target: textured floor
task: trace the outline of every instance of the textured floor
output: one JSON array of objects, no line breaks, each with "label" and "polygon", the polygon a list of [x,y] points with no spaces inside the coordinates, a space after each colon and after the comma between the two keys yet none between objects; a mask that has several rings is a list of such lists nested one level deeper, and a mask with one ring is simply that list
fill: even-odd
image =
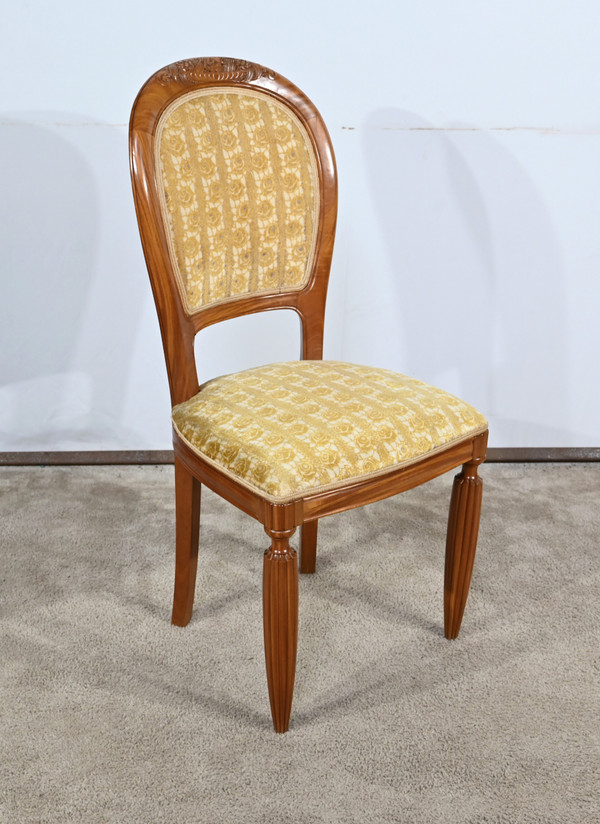
[{"label": "textured floor", "polygon": [[181,630],[169,624],[172,573],[172,467],[0,468],[0,823],[59,822],[227,823],[400,822],[414,824],[596,824],[600,819],[600,710],[599,655],[600,464],[576,465],[489,465],[481,471],[485,482],[482,527],[471,593],[458,641],[443,639],[441,599],[445,522],[452,478],[447,476],[400,497],[322,521],[317,574],[301,578],[298,670],[290,733],[282,737],[272,733],[262,651],[261,592],[262,552],[268,541],[258,524],[207,492],[204,497],[196,610],[191,625]]}]

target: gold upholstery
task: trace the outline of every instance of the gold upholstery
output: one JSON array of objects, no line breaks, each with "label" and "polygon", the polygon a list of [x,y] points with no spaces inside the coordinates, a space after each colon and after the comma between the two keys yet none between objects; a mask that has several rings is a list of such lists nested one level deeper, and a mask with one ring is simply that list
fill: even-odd
[{"label": "gold upholstery", "polygon": [[170,229],[170,252],[185,307],[189,314],[205,306],[247,295],[302,289],[309,275],[316,235],[317,182],[313,148],[304,127],[290,110],[267,95],[251,90],[198,90],[178,98],[162,115],[157,134],[157,179],[162,184],[161,203],[165,220]]},{"label": "gold upholstery", "polygon": [[471,406],[444,391],[414,379],[387,370],[331,361],[302,361],[269,365],[208,381],[194,397],[173,409],[173,420],[178,433],[199,453],[239,480],[273,500],[288,499],[306,492],[340,485],[347,481],[411,463],[437,449],[486,431],[486,419]]}]

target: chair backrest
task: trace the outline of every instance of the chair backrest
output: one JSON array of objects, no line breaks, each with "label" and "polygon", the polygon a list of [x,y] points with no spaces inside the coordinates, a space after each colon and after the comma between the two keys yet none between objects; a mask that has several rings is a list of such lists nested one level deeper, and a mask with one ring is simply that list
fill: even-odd
[{"label": "chair backrest", "polygon": [[322,358],[323,321],[337,210],[337,188],[334,156],[327,130],[316,108],[299,89],[276,73],[254,63],[226,58],[200,58],[173,63],[154,74],[141,89],[133,108],[130,125],[130,157],[135,204],[143,247],[159,316],[173,405],[189,399],[198,389],[193,346],[195,334],[205,326],[240,315],[277,308],[291,308],[299,314],[302,325],[302,358]]}]

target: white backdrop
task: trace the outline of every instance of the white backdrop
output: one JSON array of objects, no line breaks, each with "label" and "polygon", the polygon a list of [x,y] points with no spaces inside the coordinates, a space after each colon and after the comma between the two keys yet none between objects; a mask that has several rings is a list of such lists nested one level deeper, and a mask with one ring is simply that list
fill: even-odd
[{"label": "white backdrop", "polygon": [[[170,448],[169,402],[159,334],[135,223],[127,166],[127,120],[136,91],[153,71],[178,58],[219,54],[254,60],[276,69],[304,89],[320,108],[332,134],[340,173],[340,218],[328,306],[325,356],[384,366],[424,378],[468,399],[490,418],[492,446],[600,446],[600,277],[600,4],[595,0],[506,0],[496,3],[473,0],[374,0],[341,4],[339,0],[192,2],[105,2],[4,0],[0,140],[0,274],[0,450]],[[249,317],[205,332],[197,339],[200,379],[258,363],[298,356],[297,319],[286,312]]]}]

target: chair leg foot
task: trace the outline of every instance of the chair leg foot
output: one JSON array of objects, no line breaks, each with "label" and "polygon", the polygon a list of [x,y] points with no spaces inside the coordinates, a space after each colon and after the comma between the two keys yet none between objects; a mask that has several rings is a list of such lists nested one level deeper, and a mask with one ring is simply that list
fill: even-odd
[{"label": "chair leg foot", "polygon": [[194,598],[198,556],[201,484],[175,456],[176,533],[176,550],[175,579],[172,618],[172,623],[179,626],[188,625],[192,614]]},{"label": "chair leg foot", "polygon": [[293,694],[296,664],[298,621],[298,565],[296,552],[289,544],[289,538],[294,530],[284,532],[267,531],[272,540],[272,546],[265,552],[263,572],[263,600],[265,656],[268,687],[273,723],[276,732],[283,733],[288,730]]},{"label": "chair leg foot", "polygon": [[454,478],[448,525],[445,564],[444,599],[444,625],[446,638],[453,639],[458,636],[468,595],[476,549],[480,517],[482,493],[482,481],[477,474],[478,462],[464,464],[461,472]]},{"label": "chair leg foot", "polygon": [[314,573],[316,568],[317,533],[318,529],[318,520],[314,520],[303,524],[300,529],[300,572],[304,574]]}]

